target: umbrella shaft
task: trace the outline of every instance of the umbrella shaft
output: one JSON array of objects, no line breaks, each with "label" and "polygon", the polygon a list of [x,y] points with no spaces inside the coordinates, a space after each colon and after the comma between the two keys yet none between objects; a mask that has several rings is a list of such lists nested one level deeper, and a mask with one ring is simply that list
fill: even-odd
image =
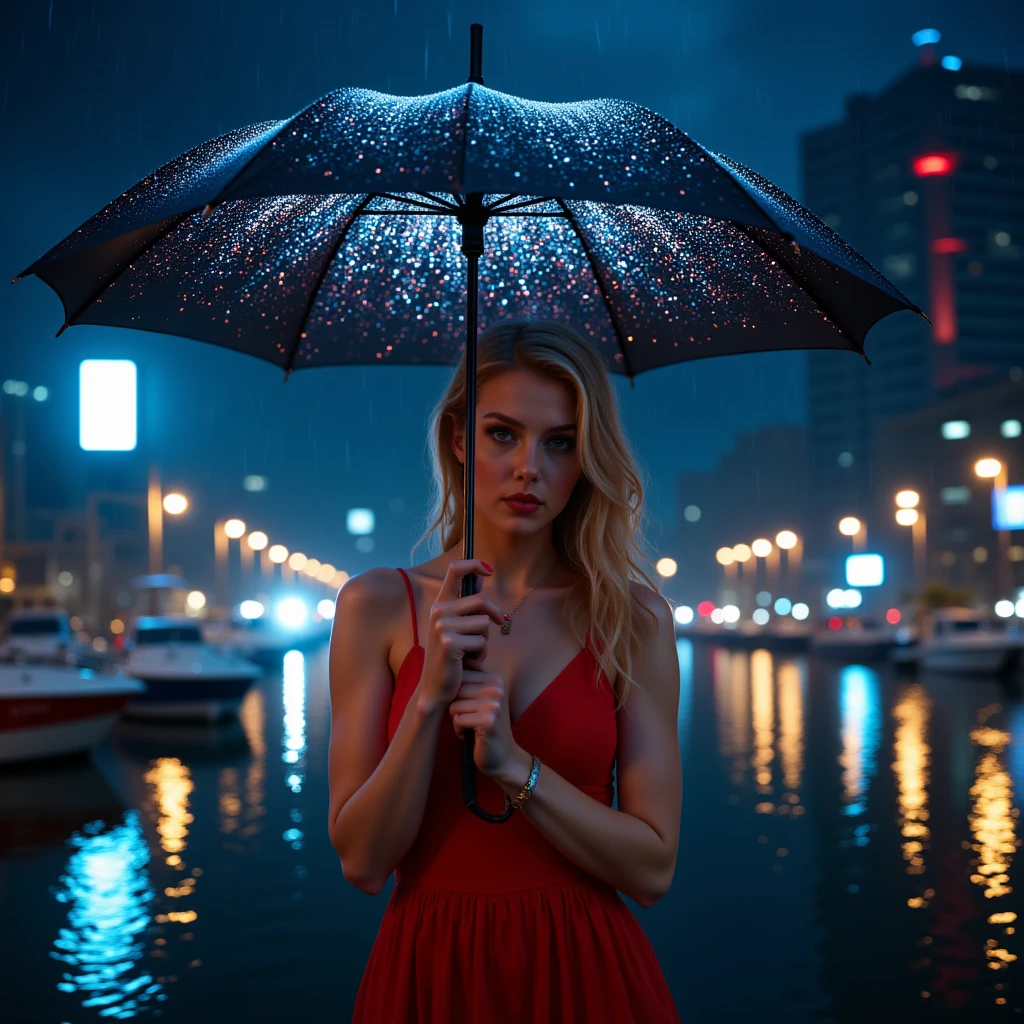
[{"label": "umbrella shaft", "polygon": [[[463,557],[469,559],[473,557],[474,503],[475,425],[477,370],[477,318],[478,296],[478,252],[468,252],[466,326],[466,401],[464,485],[464,552]],[[471,573],[462,579],[462,596],[469,596],[476,592],[476,575]]]}]

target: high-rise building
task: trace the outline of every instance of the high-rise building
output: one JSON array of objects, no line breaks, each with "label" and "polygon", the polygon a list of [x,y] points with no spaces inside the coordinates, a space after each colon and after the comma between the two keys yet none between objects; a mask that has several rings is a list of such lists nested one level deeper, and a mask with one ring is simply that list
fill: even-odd
[{"label": "high-rise building", "polygon": [[1006,379],[1011,369],[1024,366],[1024,106],[1024,72],[964,64],[955,56],[941,56],[939,33],[929,30],[914,35],[921,61],[878,94],[849,97],[843,120],[802,136],[803,203],[859,251],[928,314],[931,324],[907,311],[888,317],[872,329],[865,343],[871,366],[845,352],[814,351],[809,354],[809,416],[812,486],[824,504],[822,521],[831,525],[835,513],[868,514],[874,490],[870,454],[873,426],[882,417],[902,414],[979,384]]}]

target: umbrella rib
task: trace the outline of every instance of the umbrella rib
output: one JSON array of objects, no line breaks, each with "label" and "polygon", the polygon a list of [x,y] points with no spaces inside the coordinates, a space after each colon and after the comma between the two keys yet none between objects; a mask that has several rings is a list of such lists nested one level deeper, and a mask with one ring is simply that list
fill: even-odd
[{"label": "umbrella rib", "polygon": [[433,205],[416,200],[386,192],[373,193],[373,195],[380,198],[384,198],[399,202],[409,203],[423,208],[432,212],[440,212],[444,213],[454,209],[454,207],[447,205],[433,204]]},{"label": "umbrella rib", "polygon": [[455,210],[459,208],[457,204],[447,201],[432,193],[419,191],[416,191],[414,194],[429,198],[438,204],[448,209]]},{"label": "umbrella rib", "polygon": [[508,201],[508,200],[516,198],[518,194],[510,194],[503,196],[487,207],[488,212],[496,212],[502,204]]},{"label": "umbrella rib", "polygon": [[[829,310],[825,306],[817,293],[813,288],[803,284],[782,258],[782,254],[774,252],[770,254],[787,275],[815,304],[828,318],[834,325],[842,336],[847,338],[855,347],[855,351],[866,359],[862,342],[857,342],[839,322],[838,318]],[[758,248],[760,252],[767,254],[767,250],[750,232],[748,226],[733,220],[732,225]]]},{"label": "umbrella rib", "polygon": [[292,372],[292,366],[299,346],[304,336],[307,322],[327,273],[357,218],[363,211],[366,205],[378,195],[370,192],[361,200],[349,216],[338,237],[331,246],[317,277],[315,284],[312,289],[285,367],[285,382]]},{"label": "umbrella rib", "polygon": [[489,208],[489,212],[502,213],[506,213],[507,211],[541,204],[552,201],[554,197],[538,197],[507,205],[499,208],[493,205]]},{"label": "umbrella rib", "polygon": [[634,376],[631,369],[629,357],[619,324],[612,307],[611,301],[598,270],[597,262],[586,239],[583,234],[575,217],[561,197],[554,197],[554,201],[561,207],[582,247],[603,300],[615,333],[626,369],[626,374],[632,382]]},{"label": "umbrella rib", "polygon": [[79,317],[96,302],[105,291],[121,277],[124,272],[130,268],[137,259],[148,251],[155,245],[162,241],[175,229],[192,216],[197,211],[188,211],[173,219],[169,225],[130,257],[111,277],[97,288],[84,303],[80,305],[74,313],[67,317],[65,322],[57,332],[56,337],[60,336]]}]

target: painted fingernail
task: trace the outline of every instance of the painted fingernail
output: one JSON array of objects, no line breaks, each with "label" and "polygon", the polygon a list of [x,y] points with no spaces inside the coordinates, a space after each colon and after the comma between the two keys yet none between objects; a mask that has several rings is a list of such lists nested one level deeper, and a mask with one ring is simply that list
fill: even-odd
[{"label": "painted fingernail", "polygon": [[481,559],[481,563],[485,570],[489,572],[493,572],[494,571],[491,566],[487,563]]}]

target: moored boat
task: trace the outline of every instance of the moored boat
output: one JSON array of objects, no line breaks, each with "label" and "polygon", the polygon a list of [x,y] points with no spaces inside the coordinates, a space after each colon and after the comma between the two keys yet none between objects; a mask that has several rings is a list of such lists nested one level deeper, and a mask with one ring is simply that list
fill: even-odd
[{"label": "moored boat", "polygon": [[126,674],[144,682],[147,689],[127,707],[126,713],[133,716],[216,720],[236,713],[248,689],[263,673],[261,667],[233,652],[205,642],[196,620],[182,616],[144,616],[136,620],[126,647],[127,655],[124,665]]},{"label": "moored boat", "polygon": [[85,752],[104,738],[129,702],[144,692],[145,684],[118,674],[102,674],[87,668],[76,668],[65,664],[29,661],[24,663],[0,663],[0,765]]},{"label": "moored boat", "polygon": [[1024,655],[1024,635],[1007,627],[1005,623],[991,618],[984,612],[968,608],[947,608],[933,613],[928,622],[926,635],[919,645],[919,660],[924,669],[934,672],[988,675],[1008,674],[1018,668]]}]

